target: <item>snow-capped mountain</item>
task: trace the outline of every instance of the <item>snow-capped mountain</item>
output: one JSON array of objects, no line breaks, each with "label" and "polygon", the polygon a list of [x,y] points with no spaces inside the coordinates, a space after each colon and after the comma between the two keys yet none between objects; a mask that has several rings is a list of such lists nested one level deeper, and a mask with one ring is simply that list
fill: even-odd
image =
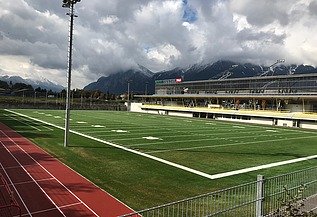
[{"label": "snow-capped mountain", "polygon": [[140,93],[144,93],[145,89],[151,90],[154,89],[154,83],[150,81],[155,74],[143,66],[139,65],[134,69],[130,69],[126,71],[121,71],[110,75],[106,77],[101,77],[95,82],[91,83],[83,88],[86,90],[99,90],[106,93],[106,92],[118,94],[122,93],[127,92],[128,84],[129,82],[129,87],[132,92]]},{"label": "snow-capped mountain", "polygon": [[42,80],[39,80],[25,79],[19,76],[11,76],[3,75],[5,76],[0,76],[0,80],[5,81],[5,82],[14,84],[17,83],[24,83],[30,85],[35,89],[39,87],[43,89],[51,90],[55,92],[59,92],[64,89],[66,88],[58,84],[52,82],[47,79],[43,78]]},{"label": "snow-capped mountain", "polygon": [[183,77],[185,81],[209,80],[210,79],[221,80],[226,79],[259,76],[285,75],[298,74],[317,73],[317,68],[307,65],[284,65],[278,64],[273,67],[259,65],[255,65],[250,63],[238,63],[230,61],[218,61],[214,63],[204,64],[197,64],[184,68],[176,68],[171,70],[154,73],[144,67],[139,65],[138,69],[132,69],[115,73],[107,77],[102,77],[97,81],[88,85],[83,89],[90,90],[99,90],[105,92],[120,94],[126,92],[129,82],[130,91],[136,93],[142,94],[146,92],[150,94],[154,93],[155,80],[174,79],[178,77]]}]

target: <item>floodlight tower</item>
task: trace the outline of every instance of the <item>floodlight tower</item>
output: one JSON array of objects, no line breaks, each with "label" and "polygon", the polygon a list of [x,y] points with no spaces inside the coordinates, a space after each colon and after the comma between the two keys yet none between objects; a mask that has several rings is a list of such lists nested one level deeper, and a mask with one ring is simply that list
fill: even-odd
[{"label": "floodlight tower", "polygon": [[65,120],[65,128],[64,143],[64,147],[68,147],[69,133],[70,112],[70,108],[71,80],[72,60],[73,32],[74,17],[78,17],[74,13],[74,5],[82,0],[63,0],[63,2],[62,7],[67,8],[69,8],[69,13],[65,14],[70,17],[69,34],[68,58],[68,66],[67,85],[66,103]]}]

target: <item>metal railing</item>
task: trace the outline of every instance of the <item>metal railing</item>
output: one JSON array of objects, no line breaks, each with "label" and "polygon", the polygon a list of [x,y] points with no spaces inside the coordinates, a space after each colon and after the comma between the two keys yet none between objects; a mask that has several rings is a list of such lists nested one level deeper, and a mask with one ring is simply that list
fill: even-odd
[{"label": "metal railing", "polygon": [[[265,188],[264,203],[263,201],[264,206],[263,215],[269,215],[273,213],[278,209],[281,208],[281,201],[286,200],[288,196],[294,197],[299,196],[299,191],[303,191],[301,193],[302,198],[307,198],[317,194],[317,167],[307,169],[273,177],[265,179]],[[287,192],[284,190],[287,189]]]},{"label": "metal railing", "polygon": [[202,216],[215,217],[235,217],[239,216],[250,217],[272,216],[281,206],[281,201],[286,198],[285,188],[289,189],[287,194],[296,195],[300,189],[304,186],[303,197],[309,197],[317,194],[317,167],[307,169],[269,178],[265,178],[261,175],[258,174],[257,181],[209,193],[167,204],[124,215],[120,217],[198,217]]}]

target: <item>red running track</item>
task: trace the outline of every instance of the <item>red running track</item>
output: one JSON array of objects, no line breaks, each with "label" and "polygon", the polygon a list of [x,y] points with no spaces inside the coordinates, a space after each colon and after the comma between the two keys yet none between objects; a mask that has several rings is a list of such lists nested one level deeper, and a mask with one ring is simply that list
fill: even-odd
[{"label": "red running track", "polygon": [[19,134],[6,126],[0,123],[0,173],[5,177],[21,208],[22,212],[22,216],[45,217],[57,217],[61,216],[74,217],[87,217],[94,216],[111,217],[118,216],[132,212],[131,209],[77,173]]}]

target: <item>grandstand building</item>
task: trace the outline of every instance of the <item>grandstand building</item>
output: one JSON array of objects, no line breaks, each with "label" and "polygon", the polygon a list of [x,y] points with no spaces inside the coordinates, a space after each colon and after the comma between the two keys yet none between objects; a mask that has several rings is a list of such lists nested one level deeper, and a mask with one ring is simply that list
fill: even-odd
[{"label": "grandstand building", "polygon": [[310,128],[317,129],[317,73],[306,74],[275,76],[253,77],[233,79],[205,80],[201,81],[182,81],[182,79],[157,80],[155,84],[155,94],[138,96],[142,100],[142,104],[131,104],[131,111],[135,111],[159,114],[206,118],[221,119],[236,121],[275,125],[281,126]]}]

